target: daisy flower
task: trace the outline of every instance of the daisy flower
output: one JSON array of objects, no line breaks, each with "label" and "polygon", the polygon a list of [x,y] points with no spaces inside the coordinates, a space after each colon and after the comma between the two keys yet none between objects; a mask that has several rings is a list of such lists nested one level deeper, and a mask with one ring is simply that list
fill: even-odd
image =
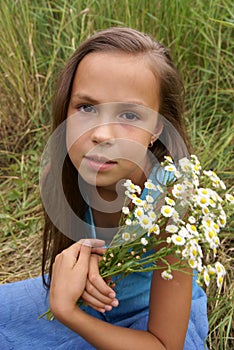
[{"label": "daisy flower", "polygon": [[214,276],[216,273],[216,269],[210,265],[208,265],[207,268],[207,270],[210,276]]},{"label": "daisy flower", "polygon": [[191,167],[191,163],[188,158],[183,158],[179,160],[179,164],[181,169],[183,170],[181,171],[187,172],[189,171]]},{"label": "daisy flower", "polygon": [[152,196],[148,195],[146,195],[146,199],[147,203],[153,203],[154,202],[154,198]]},{"label": "daisy flower", "polygon": [[188,219],[189,223],[191,224],[195,224],[196,222],[196,220],[194,216],[190,216]]},{"label": "daisy flower", "polygon": [[126,241],[130,240],[131,236],[129,232],[123,232],[122,234],[122,238],[125,242]]},{"label": "daisy flower", "polygon": [[172,216],[173,220],[173,221],[178,222],[180,219],[179,214],[175,209]]},{"label": "daisy flower", "polygon": [[222,286],[224,277],[222,275],[218,275],[217,278],[216,282],[217,280],[217,287],[220,289]]},{"label": "daisy flower", "polygon": [[183,246],[185,243],[185,238],[177,234],[173,234],[171,237],[171,241],[176,245]]},{"label": "daisy flower", "polygon": [[154,211],[150,211],[149,210],[148,215],[152,221],[155,221],[157,217],[155,212]]},{"label": "daisy flower", "polygon": [[226,223],[226,217],[224,216],[220,216],[218,220],[217,219],[217,223],[218,223],[220,227],[225,227]]},{"label": "daisy flower", "polygon": [[209,287],[210,281],[210,276],[207,270],[208,269],[204,269],[203,275],[204,281],[207,287],[208,285]]},{"label": "daisy flower", "polygon": [[144,215],[144,211],[141,207],[137,207],[134,212],[135,217],[139,219],[140,218]]},{"label": "daisy flower", "polygon": [[226,271],[224,267],[221,263],[217,261],[215,264],[216,273],[219,275],[225,275],[226,273]]},{"label": "daisy flower", "polygon": [[124,207],[123,206],[122,211],[125,215],[127,215],[131,212],[130,211],[128,207]]},{"label": "daisy flower", "polygon": [[210,189],[206,188],[199,188],[198,191],[198,195],[206,197],[209,197],[210,195]]},{"label": "daisy flower", "polygon": [[186,229],[189,230],[187,231],[193,235],[198,236],[198,232],[196,226],[192,224],[192,225],[188,223],[186,225]]},{"label": "daisy flower", "polygon": [[210,213],[210,209],[209,211],[208,207],[204,206],[203,208],[202,206],[202,211],[203,215],[206,215]]},{"label": "daisy flower", "polygon": [[144,206],[145,202],[145,201],[137,197],[136,197],[132,199],[132,203],[138,206]]},{"label": "daisy flower", "polygon": [[150,234],[154,234],[159,235],[160,231],[159,225],[156,224],[156,225],[151,226],[148,231],[149,236]]},{"label": "daisy flower", "polygon": [[178,229],[179,228],[175,225],[167,225],[166,227],[166,231],[170,233],[177,233]]},{"label": "daisy flower", "polygon": [[147,215],[143,215],[143,216],[139,218],[139,223],[141,227],[145,229],[149,229],[152,225],[152,221]]},{"label": "daisy flower", "polygon": [[190,235],[188,230],[183,226],[182,226],[179,231],[178,233],[181,237],[188,238]]},{"label": "daisy flower", "polygon": [[226,193],[225,196],[226,200],[230,202],[232,204],[234,204],[234,196],[231,194]]},{"label": "daisy flower", "polygon": [[183,190],[184,190],[184,187],[180,184],[175,184],[173,187],[172,192],[173,196],[177,198],[181,198]]},{"label": "daisy flower", "polygon": [[173,276],[170,271],[164,271],[161,273],[161,277],[165,280],[172,280],[173,278]]},{"label": "daisy flower", "polygon": [[209,206],[210,202],[210,198],[205,196],[199,196],[199,194],[196,198],[196,201],[199,206],[203,208],[204,207],[205,207]]},{"label": "daisy flower", "polygon": [[162,193],[164,193],[164,191],[162,187],[163,186],[157,185],[156,188]]},{"label": "daisy flower", "polygon": [[133,200],[134,198],[138,198],[136,194],[135,193],[131,193],[131,192],[127,190],[126,192],[125,190],[125,194],[129,199]]},{"label": "daisy flower", "polygon": [[165,166],[165,170],[169,172],[175,172],[177,170],[175,166],[172,164]]},{"label": "daisy flower", "polygon": [[141,237],[141,242],[145,247],[148,243],[148,240],[144,237],[142,239]]},{"label": "daisy flower", "polygon": [[153,183],[152,180],[148,179],[149,180],[145,182],[144,187],[147,189],[156,191],[157,188],[156,187]]},{"label": "daisy flower", "polygon": [[165,206],[162,206],[161,210],[161,214],[166,217],[171,217],[173,215],[174,209],[173,207],[172,209],[172,207],[168,205],[163,205]]},{"label": "daisy flower", "polygon": [[129,219],[126,219],[125,224],[128,226],[130,226],[132,223],[131,219],[127,218]]},{"label": "daisy flower", "polygon": [[165,197],[165,202],[169,205],[174,206],[175,205],[175,201],[172,199],[168,197]]},{"label": "daisy flower", "polygon": [[173,164],[173,160],[172,160],[171,156],[164,156],[165,160],[172,164]]},{"label": "daisy flower", "polygon": [[189,259],[188,261],[189,265],[192,269],[195,269],[197,266],[197,261],[193,259]]},{"label": "daisy flower", "polygon": [[124,188],[125,186],[129,192],[132,193],[138,192],[139,190],[140,188],[140,194],[141,192],[141,191],[140,187],[136,185],[133,184],[131,180],[128,179],[124,184]]}]

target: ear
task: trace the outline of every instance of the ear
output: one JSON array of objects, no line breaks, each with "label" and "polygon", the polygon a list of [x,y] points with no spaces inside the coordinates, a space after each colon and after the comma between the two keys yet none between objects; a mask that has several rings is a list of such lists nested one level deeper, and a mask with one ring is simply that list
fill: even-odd
[{"label": "ear", "polygon": [[151,142],[154,143],[158,138],[162,132],[163,130],[163,123],[159,122],[157,126],[154,131],[154,133],[151,138]]}]

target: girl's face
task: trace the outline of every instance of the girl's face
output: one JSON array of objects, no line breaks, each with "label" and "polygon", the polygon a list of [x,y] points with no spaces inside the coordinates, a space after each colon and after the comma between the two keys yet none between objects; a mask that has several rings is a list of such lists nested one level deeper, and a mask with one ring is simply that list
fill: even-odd
[{"label": "girl's face", "polygon": [[159,106],[159,84],[149,67],[144,56],[110,52],[110,53],[90,53],[80,62],[74,78],[67,117],[67,144],[68,152],[72,162],[86,182],[99,187],[114,188],[120,179],[130,179],[136,184],[142,184],[148,174],[143,175],[150,166],[147,150],[149,145],[160,133],[157,121],[157,113]]}]

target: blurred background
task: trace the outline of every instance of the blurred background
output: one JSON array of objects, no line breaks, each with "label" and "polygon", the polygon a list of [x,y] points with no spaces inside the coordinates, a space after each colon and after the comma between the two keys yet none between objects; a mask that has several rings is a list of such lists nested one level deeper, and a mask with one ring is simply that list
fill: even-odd
[{"label": "blurred background", "polygon": [[[40,275],[41,237],[43,224],[39,190],[39,175],[40,159],[50,132],[51,122],[51,104],[53,89],[58,73],[79,43],[96,31],[113,26],[127,26],[148,33],[168,48],[179,70],[185,85],[185,117],[194,152],[199,158],[204,168],[215,170],[233,193],[233,140],[234,118],[233,104],[234,5],[232,0],[142,0],[69,0],[6,0],[0,2],[0,202],[0,284]],[[230,218],[229,225],[221,235],[222,245],[221,260],[228,271],[223,287],[219,292],[211,285],[208,290],[210,330],[208,342],[211,350],[234,350],[234,344],[234,270],[234,239],[233,222]]]}]

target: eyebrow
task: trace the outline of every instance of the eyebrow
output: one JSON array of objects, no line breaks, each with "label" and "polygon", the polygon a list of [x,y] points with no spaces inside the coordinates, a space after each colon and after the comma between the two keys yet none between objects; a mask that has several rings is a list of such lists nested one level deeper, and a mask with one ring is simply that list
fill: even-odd
[{"label": "eyebrow", "polygon": [[[105,103],[103,102],[101,102],[86,94],[81,93],[77,93],[71,96],[71,98],[72,100],[77,99],[96,105]],[[126,105],[138,105],[143,106],[149,108],[147,105],[145,105],[142,101],[134,100],[130,101],[117,101],[119,102],[113,101],[109,103],[122,103]]]},{"label": "eyebrow", "polygon": [[82,101],[86,101],[91,103],[94,104],[100,104],[100,102],[89,96],[85,94],[77,93],[73,95],[72,94],[71,99],[78,99]]}]

